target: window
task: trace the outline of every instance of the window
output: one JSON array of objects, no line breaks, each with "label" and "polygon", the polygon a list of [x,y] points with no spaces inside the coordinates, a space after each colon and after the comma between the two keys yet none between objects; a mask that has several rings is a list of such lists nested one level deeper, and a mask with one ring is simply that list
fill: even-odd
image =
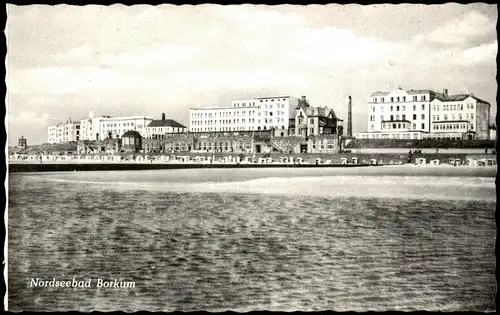
[{"label": "window", "polygon": [[444,114],[444,120],[448,120],[448,118],[447,114]]},{"label": "window", "polygon": [[382,103],[384,103],[384,97],[382,97],[381,100]]},{"label": "window", "polygon": [[394,116],[392,115],[390,115],[390,121],[393,121],[394,120]]},{"label": "window", "polygon": [[432,121],[435,121],[435,115],[432,116]]},{"label": "window", "polygon": [[470,109],[474,109],[474,105],[472,104],[470,104]]},{"label": "window", "polygon": [[401,126],[401,123],[398,123],[398,127],[400,130]]},{"label": "window", "polygon": [[394,102],[394,97],[391,97],[391,102]]},{"label": "window", "polygon": [[416,95],[414,96],[413,97],[413,101],[417,101],[418,100]]},{"label": "window", "polygon": [[314,128],[310,128],[310,134],[314,134]]},{"label": "window", "polygon": [[394,129],[396,129],[396,124],[394,122],[392,125],[393,130]]},{"label": "window", "polygon": [[421,114],[421,119],[424,120],[425,118],[425,114]]},{"label": "window", "polygon": [[373,99],[374,103],[377,103],[377,98],[375,98]]},{"label": "window", "polygon": [[413,114],[413,120],[416,120],[417,119],[417,115],[415,114]]},{"label": "window", "polygon": [[421,129],[425,129],[425,123],[422,123],[421,125]]},{"label": "window", "polygon": [[413,111],[416,111],[416,105],[413,105]]},{"label": "window", "polygon": [[400,98],[399,97],[396,98],[397,100],[398,103],[400,100]]},{"label": "window", "polygon": [[424,95],[421,96],[421,101],[426,101],[426,96]]},{"label": "window", "polygon": [[396,108],[396,111],[399,111],[400,107],[398,105]]},{"label": "window", "polygon": [[413,129],[416,129],[416,123],[413,123],[412,126]]},{"label": "window", "polygon": [[471,130],[474,130],[474,124],[471,124]]},{"label": "window", "polygon": [[474,114],[472,113],[471,112],[470,117],[471,120],[474,119]]},{"label": "window", "polygon": [[422,104],[421,107],[422,110],[425,110],[425,104]]},{"label": "window", "polygon": [[404,104],[402,107],[402,111],[406,111],[406,108]]},{"label": "window", "polygon": [[380,117],[381,122],[382,121],[384,120],[384,116],[382,114]]},{"label": "window", "polygon": [[403,102],[406,102],[406,96],[403,96]]},{"label": "window", "polygon": [[372,112],[375,112],[375,106],[372,106]]},{"label": "window", "polygon": [[391,112],[393,111],[393,107],[392,104],[390,108]]},{"label": "window", "polygon": [[460,104],[460,110],[463,110],[463,104]]}]

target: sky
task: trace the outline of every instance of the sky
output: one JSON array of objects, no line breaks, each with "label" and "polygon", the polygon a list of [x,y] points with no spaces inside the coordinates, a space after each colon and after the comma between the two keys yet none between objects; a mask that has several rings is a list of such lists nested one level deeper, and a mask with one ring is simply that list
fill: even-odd
[{"label": "sky", "polygon": [[14,146],[21,135],[28,139],[28,144],[47,143],[47,127],[69,119],[78,120],[88,117],[90,110],[96,115],[124,116],[145,115],[159,120],[163,114],[189,127],[189,109],[210,106],[229,106],[231,100],[284,95],[299,97],[305,95],[312,106],[329,106],[347,123],[347,102],[350,94],[353,101],[353,132],[367,131],[368,101],[374,91],[389,91],[396,88],[442,90],[447,88],[452,95],[467,91],[490,103],[492,120],[496,115],[497,6],[477,3],[464,5],[450,3],[438,5],[405,4],[395,5],[311,5],[307,6],[221,5],[176,6],[122,5],[103,6],[37,5],[23,6],[7,5],[7,50],[6,65],[8,144]]}]

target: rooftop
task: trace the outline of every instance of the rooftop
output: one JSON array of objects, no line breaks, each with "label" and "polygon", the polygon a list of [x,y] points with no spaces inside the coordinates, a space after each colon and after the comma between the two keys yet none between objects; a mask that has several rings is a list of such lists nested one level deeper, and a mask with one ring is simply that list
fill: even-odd
[{"label": "rooftop", "polygon": [[149,123],[147,127],[169,127],[188,128],[174,120],[170,119],[167,119],[163,120],[154,120]]}]

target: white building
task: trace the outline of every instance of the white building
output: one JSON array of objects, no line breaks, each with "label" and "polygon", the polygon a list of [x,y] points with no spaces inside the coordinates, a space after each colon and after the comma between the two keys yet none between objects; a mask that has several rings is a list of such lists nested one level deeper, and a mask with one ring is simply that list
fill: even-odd
[{"label": "white building", "polygon": [[218,107],[194,109],[190,109],[190,117],[189,128],[190,132],[243,131],[279,129],[288,130],[289,124],[289,119],[294,117],[294,110],[299,102],[298,98],[287,96],[281,96],[279,97],[272,97],[258,98],[247,100],[240,100],[232,101],[230,107]]},{"label": "white building", "polygon": [[48,143],[57,143],[66,142],[77,141],[81,139],[80,130],[80,121],[72,121],[71,118],[66,122],[51,126],[48,127]]},{"label": "white building", "polygon": [[467,138],[488,139],[489,135],[490,104],[470,95],[455,95],[449,96],[446,89],[441,93],[430,90],[404,90],[399,88],[389,92],[374,92],[368,104],[368,131],[354,134],[357,139],[409,139],[440,138],[463,139]]},{"label": "white building", "polygon": [[425,137],[436,139],[440,139],[444,138],[451,139],[471,139],[490,140],[489,124],[490,120],[490,104],[472,95],[465,94],[453,95],[448,95],[446,89],[444,93],[435,97],[431,103],[431,133]]},{"label": "white building", "polygon": [[129,117],[111,117],[103,118],[99,119],[99,139],[101,140],[106,138],[111,134],[111,138],[115,138],[120,137],[126,132],[130,130],[136,131],[144,136],[147,125],[154,119],[150,117],[140,116],[131,116]]},{"label": "white building", "polygon": [[147,139],[160,139],[165,138],[167,134],[176,133],[186,133],[188,130],[188,128],[174,120],[170,119],[165,119],[165,114],[162,114],[162,120],[153,120],[146,126],[145,131],[143,137]]},{"label": "white building", "polygon": [[77,122],[69,122],[65,124],[60,124],[48,127],[48,137],[49,143],[56,143],[83,140],[102,140],[109,137],[114,138],[120,137],[127,131],[131,130],[136,131],[143,135],[147,126],[153,119],[149,117],[141,116],[119,117],[100,116],[96,117],[90,117]]}]

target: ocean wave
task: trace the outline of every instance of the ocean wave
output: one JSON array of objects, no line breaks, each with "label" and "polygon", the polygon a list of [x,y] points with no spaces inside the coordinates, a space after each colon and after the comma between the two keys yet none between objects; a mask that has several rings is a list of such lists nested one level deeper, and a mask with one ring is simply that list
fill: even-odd
[{"label": "ocean wave", "polygon": [[270,177],[236,181],[223,181],[219,182],[209,181],[198,182],[152,181],[137,181],[133,179],[126,181],[113,181],[112,177],[102,181],[96,180],[90,176],[78,178],[59,178],[51,176],[28,176],[32,179],[80,185],[97,185],[107,189],[117,189],[179,192],[220,193],[246,193],[261,194],[307,196],[328,198],[353,197],[403,198],[414,199],[446,199],[469,200],[479,199],[492,201],[496,201],[495,182],[493,178],[472,177],[412,176],[321,176],[287,177]]}]

